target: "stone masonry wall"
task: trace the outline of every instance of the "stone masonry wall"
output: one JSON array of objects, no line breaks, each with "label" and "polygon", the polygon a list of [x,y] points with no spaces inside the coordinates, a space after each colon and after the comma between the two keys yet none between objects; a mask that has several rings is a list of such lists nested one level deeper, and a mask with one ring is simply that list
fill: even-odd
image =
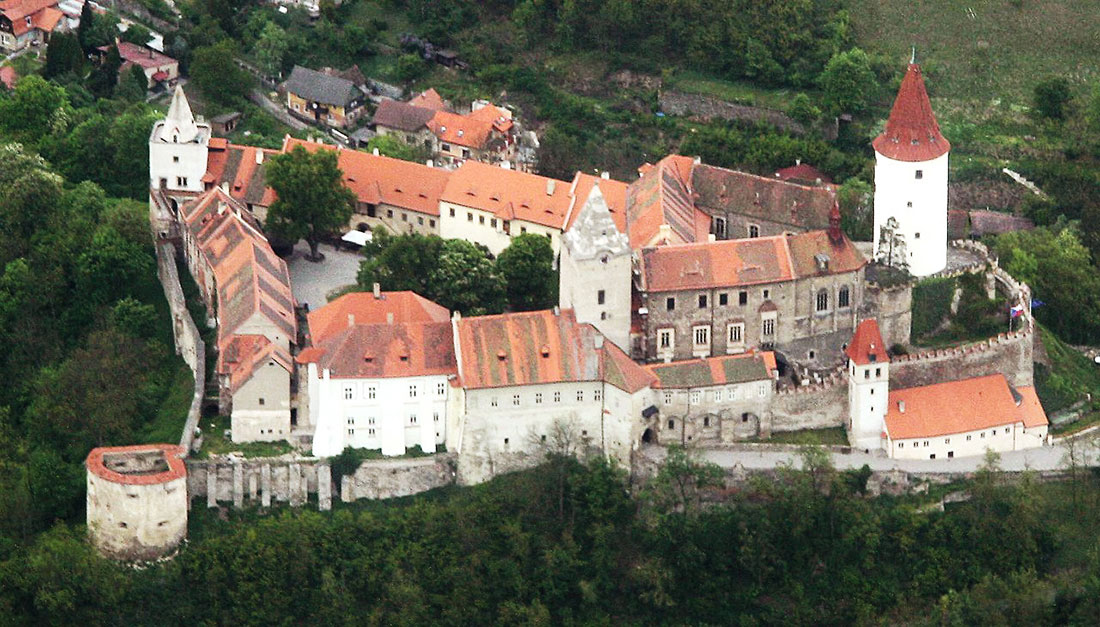
[{"label": "stone masonry wall", "polygon": [[690,94],[668,90],[661,90],[658,96],[660,109],[667,114],[681,116],[695,116],[706,119],[719,119],[731,121],[764,122],[784,131],[800,135],[805,134],[805,128],[785,113],[776,110],[736,104],[716,98],[695,94]]},{"label": "stone masonry wall", "polygon": [[158,275],[170,307],[173,323],[173,331],[176,353],[180,355],[192,371],[194,382],[193,397],[181,436],[180,446],[190,452],[195,430],[198,424],[205,387],[205,345],[195,324],[187,308],[176,265],[176,250],[173,244],[159,239],[156,244]]},{"label": "stone masonry wall", "polygon": [[408,496],[455,483],[455,455],[436,455],[429,457],[402,459],[372,460],[363,462],[354,474],[342,477],[340,489],[341,501],[350,502],[363,498],[372,499],[383,499]]},{"label": "stone masonry wall", "polygon": [[761,437],[766,437],[774,432],[792,431],[845,426],[848,416],[848,396],[847,379],[842,367],[821,382],[795,388],[780,389],[773,399],[770,415],[766,414],[761,423]]}]

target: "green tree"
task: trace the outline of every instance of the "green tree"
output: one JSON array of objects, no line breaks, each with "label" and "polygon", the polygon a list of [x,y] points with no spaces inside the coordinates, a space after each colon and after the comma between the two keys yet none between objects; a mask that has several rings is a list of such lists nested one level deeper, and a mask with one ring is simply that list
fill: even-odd
[{"label": "green tree", "polygon": [[99,98],[109,98],[113,93],[114,89],[118,82],[119,74],[122,62],[117,46],[112,43],[107,50],[103,61],[92,73],[88,82],[89,90]]},{"label": "green tree", "polygon": [[246,98],[255,83],[251,74],[237,65],[235,61],[237,50],[234,41],[227,39],[210,46],[197,48],[194,52],[190,69],[191,77],[204,95],[218,103],[227,106],[236,105]]},{"label": "green tree", "polygon": [[820,109],[813,105],[809,97],[804,93],[798,93],[791,102],[788,112],[791,117],[803,125],[810,125],[816,122],[820,118],[821,114]]},{"label": "green tree", "polygon": [[1048,119],[1063,120],[1066,114],[1067,107],[1072,98],[1072,92],[1068,80],[1062,77],[1050,77],[1038,83],[1033,90],[1033,106],[1041,117]]},{"label": "green tree", "polygon": [[338,165],[336,151],[318,150],[312,153],[298,145],[292,152],[273,157],[267,168],[267,181],[278,196],[270,208],[266,226],[279,237],[293,241],[305,239],[310,248],[309,260],[319,261],[323,258],[318,249],[321,237],[345,228],[351,216],[355,202],[355,195],[343,185],[343,174]]},{"label": "green tree", "polygon": [[558,299],[558,276],[554,266],[554,254],[549,239],[543,236],[527,233],[512,239],[511,243],[499,256],[496,261],[497,272],[506,282],[507,299],[512,311],[526,311],[550,308],[556,304]]},{"label": "green tree", "polygon": [[143,102],[146,96],[148,84],[148,80],[142,67],[136,64],[132,65],[123,73],[119,82],[115,89],[115,96],[129,102]]},{"label": "green tree", "polygon": [[36,75],[31,75],[22,78],[8,98],[0,99],[0,131],[5,132],[8,136],[31,146],[36,146],[45,136],[64,127],[68,114],[68,101],[64,89],[55,85]]},{"label": "green tree", "polygon": [[145,46],[154,39],[152,33],[148,28],[140,24],[132,22],[125,31],[121,32],[119,38],[124,41],[136,44],[140,46]]},{"label": "green tree", "polygon": [[71,33],[59,32],[50,37],[50,44],[47,49],[46,64],[42,75],[49,78],[70,72],[79,77],[83,76],[83,62],[84,56],[76,35]]},{"label": "green tree", "polygon": [[869,58],[865,52],[858,48],[853,48],[845,52],[834,55],[826,65],[819,79],[827,109],[833,114],[846,113],[860,114],[865,110],[876,87],[876,82]]},{"label": "green tree", "polygon": [[482,315],[502,312],[505,299],[505,283],[484,248],[462,239],[444,240],[440,253],[437,267],[433,270],[429,281],[432,287],[432,299],[449,309],[456,310],[468,315]]},{"label": "green tree", "polygon": [[111,322],[118,331],[129,335],[147,340],[154,338],[157,333],[159,323],[155,307],[128,296],[116,302],[111,313]]},{"label": "green tree", "polygon": [[675,513],[693,516],[700,512],[703,494],[709,489],[723,485],[724,475],[722,469],[715,464],[699,460],[693,452],[681,446],[673,445],[668,448],[666,457],[655,476],[646,487],[645,500],[658,516]]},{"label": "green tree", "polygon": [[357,281],[362,290],[371,290],[374,283],[379,283],[383,289],[393,291],[411,290],[427,298],[432,298],[434,287],[431,281],[432,273],[438,266],[444,240],[436,235],[424,235],[412,233],[393,236],[383,228],[373,230],[373,239],[363,249],[364,260],[360,266]]},{"label": "green tree", "polygon": [[417,54],[403,54],[398,59],[395,74],[403,82],[410,83],[423,76],[427,73],[428,69],[427,63]]},{"label": "green tree", "polygon": [[85,2],[82,7],[79,24],[76,32],[78,40],[84,54],[89,54],[94,47],[89,40],[90,34],[93,29],[93,24],[97,17],[90,3]]},{"label": "green tree", "polygon": [[841,226],[851,239],[859,241],[871,241],[873,237],[873,189],[871,185],[861,179],[852,177],[845,181],[840,187],[837,194],[839,206],[841,213]]},{"label": "green tree", "polygon": [[253,48],[253,56],[259,69],[268,77],[277,77],[282,70],[283,62],[288,50],[287,33],[275,23],[268,21],[263,28]]}]

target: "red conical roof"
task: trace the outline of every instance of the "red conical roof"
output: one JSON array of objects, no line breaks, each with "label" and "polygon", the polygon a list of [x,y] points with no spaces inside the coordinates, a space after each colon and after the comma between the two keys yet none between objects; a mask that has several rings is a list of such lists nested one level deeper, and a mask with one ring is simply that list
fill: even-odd
[{"label": "red conical roof", "polygon": [[848,357],[856,364],[862,366],[871,363],[884,363],[890,361],[885,349],[879,328],[875,319],[871,318],[863,321],[858,325],[854,334],[845,351]]},{"label": "red conical roof", "polygon": [[931,160],[947,153],[951,146],[941,133],[930,104],[919,65],[911,62],[903,80],[884,130],[873,142],[874,149],[879,153],[891,159],[914,162]]}]

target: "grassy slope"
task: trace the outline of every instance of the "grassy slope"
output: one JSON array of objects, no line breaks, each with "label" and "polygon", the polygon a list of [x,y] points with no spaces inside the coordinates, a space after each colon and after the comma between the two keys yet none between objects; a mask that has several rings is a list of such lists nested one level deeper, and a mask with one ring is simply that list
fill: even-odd
[{"label": "grassy slope", "polygon": [[[984,99],[1005,98],[1019,102],[1027,101],[1034,84],[1051,74],[1065,75],[1075,82],[1097,82],[1100,73],[1100,0],[977,0],[961,3],[950,0],[925,0],[919,3],[890,0],[848,0],[856,39],[865,45],[899,58],[908,57],[911,45],[916,45],[919,57],[936,77],[940,94],[951,93],[957,98]],[[976,17],[970,18],[966,8],[972,9]]]},{"label": "grassy slope", "polygon": [[1086,393],[1091,393],[1094,398],[1100,398],[1100,368],[1086,357],[1062,342],[1051,332],[1039,325],[1040,337],[1051,363],[1050,369],[1036,367],[1036,389],[1042,403],[1048,413],[1067,407],[1075,402]]}]

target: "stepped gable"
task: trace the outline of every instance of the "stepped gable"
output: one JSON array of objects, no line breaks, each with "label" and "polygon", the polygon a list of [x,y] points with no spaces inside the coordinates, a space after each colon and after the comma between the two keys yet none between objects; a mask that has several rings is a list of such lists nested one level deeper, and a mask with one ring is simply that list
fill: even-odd
[{"label": "stepped gable", "polygon": [[218,375],[228,376],[230,393],[234,394],[260,369],[270,364],[279,366],[289,374],[293,372],[291,356],[287,351],[269,340],[266,336],[255,334],[239,334],[231,336],[219,352],[216,368]]},{"label": "stepped gable", "polygon": [[876,152],[891,159],[910,162],[928,161],[946,154],[950,149],[950,144],[942,135],[931,106],[919,64],[910,63],[883,131],[872,143]]},{"label": "stepped gable", "polygon": [[909,439],[948,435],[1022,423],[1027,428],[1048,425],[1048,419],[1032,387],[1013,388],[1001,373],[986,376],[893,391],[889,395],[889,406],[885,421],[886,431],[891,439]]},{"label": "stepped gable", "polygon": [[459,374],[464,388],[471,389],[566,382],[603,381],[631,393],[648,386],[654,378],[613,343],[604,339],[592,325],[577,323],[573,310],[567,309],[556,313],[551,310],[502,314],[458,319],[454,322],[457,335]]},{"label": "stepped gable", "polygon": [[[637,249],[664,243],[685,243],[706,240],[710,225],[710,218],[694,206],[692,169],[696,166],[692,158],[676,155],[669,155],[654,165],[646,165],[639,168],[640,178],[630,184],[627,193],[627,232],[633,249]],[[668,235],[667,241],[662,236],[662,225],[667,225]]]},{"label": "stepped gable", "polygon": [[616,228],[622,233],[627,233],[626,211],[628,187],[626,183],[581,172],[577,172],[574,177],[572,185],[572,199],[566,226],[567,231],[572,228],[594,187],[598,185],[603,196]]},{"label": "stepped gable", "polygon": [[345,294],[308,314],[309,333],[313,346],[320,346],[352,326],[363,324],[418,324],[450,322],[450,313],[446,308],[411,291],[380,292],[378,296],[371,292],[356,292]]},{"label": "stepped gable", "polygon": [[812,186],[775,178],[770,178],[698,163],[692,172],[692,187],[697,196],[696,205],[709,215],[739,214],[788,225],[803,230],[828,228],[829,224],[829,215],[836,200],[834,187],[828,185]]},{"label": "stepped gable", "polygon": [[369,378],[422,376],[455,374],[457,370],[455,359],[452,326],[450,322],[406,322],[361,324],[356,321],[299,354],[298,363],[317,363],[320,369],[328,369],[332,377]]},{"label": "stepped gable", "polygon": [[564,234],[563,239],[574,258],[585,258],[590,259],[601,253],[617,254],[630,252],[629,240],[625,234],[618,230],[603,194],[600,185],[594,184],[573,226]]},{"label": "stepped gable", "polygon": [[882,363],[889,362],[889,357],[885,349],[881,334],[876,320],[872,318],[862,321],[857,327],[852,339],[845,350],[846,355],[856,364],[862,366],[872,363]]},{"label": "stepped gable", "polygon": [[774,379],[777,366],[774,353],[770,351],[758,352],[754,351],[738,355],[721,356],[648,365],[643,367],[659,379],[653,387],[666,389],[675,388],[693,388]]},{"label": "stepped gable", "polygon": [[284,141],[283,152],[289,152],[298,146],[310,151],[321,149],[338,151],[338,165],[344,174],[344,184],[356,195],[358,203],[371,204],[386,204],[434,216],[439,216],[439,202],[451,173],[421,164],[355,150],[341,149],[323,144],[295,139],[288,136]]},{"label": "stepped gable", "polygon": [[485,211],[505,220],[517,219],[561,230],[565,222],[572,199],[570,193],[570,183],[537,175],[499,167],[467,159],[457,170],[451,172],[440,200]]}]

